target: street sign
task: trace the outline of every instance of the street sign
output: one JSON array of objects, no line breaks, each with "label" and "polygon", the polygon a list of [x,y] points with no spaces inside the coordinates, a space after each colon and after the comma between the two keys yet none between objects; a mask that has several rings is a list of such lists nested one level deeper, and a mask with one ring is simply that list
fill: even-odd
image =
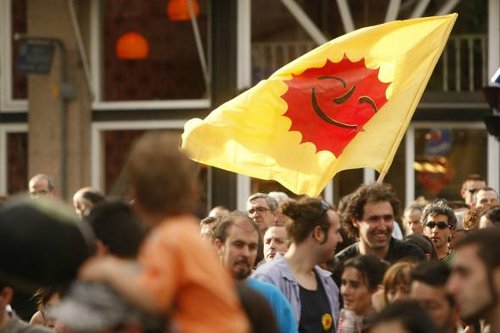
[{"label": "street sign", "polygon": [[36,43],[26,40],[20,46],[16,63],[16,68],[20,73],[29,74],[47,74],[50,72],[54,51],[54,45],[51,43]]}]

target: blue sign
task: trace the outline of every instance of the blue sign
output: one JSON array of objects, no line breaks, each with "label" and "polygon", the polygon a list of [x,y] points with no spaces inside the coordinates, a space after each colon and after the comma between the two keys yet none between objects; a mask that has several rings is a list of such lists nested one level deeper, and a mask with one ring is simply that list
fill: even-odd
[{"label": "blue sign", "polygon": [[33,42],[26,41],[21,44],[18,54],[16,63],[16,67],[17,71],[27,74],[47,74],[50,72],[54,51],[54,45],[52,44],[33,43]]}]

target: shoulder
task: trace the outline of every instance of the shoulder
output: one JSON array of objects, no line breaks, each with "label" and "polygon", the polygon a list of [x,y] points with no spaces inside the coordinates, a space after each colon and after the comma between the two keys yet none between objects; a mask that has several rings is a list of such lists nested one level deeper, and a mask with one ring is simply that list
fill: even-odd
[{"label": "shoulder", "polygon": [[338,291],[338,287],[336,281],[335,283],[333,273],[318,266],[314,267],[316,273],[322,281],[323,285],[332,288],[333,291]]},{"label": "shoulder", "polygon": [[287,264],[281,256],[271,261],[264,264],[258,267],[254,273],[252,274],[252,278],[262,280],[276,284],[277,280],[281,279],[283,277],[288,277],[291,273],[289,268]]},{"label": "shoulder", "polygon": [[44,321],[41,311],[37,311],[31,318],[29,324],[32,325],[38,324],[39,325],[43,325]]},{"label": "shoulder", "polygon": [[271,284],[261,280],[255,279],[257,278],[249,277],[247,283],[248,281],[248,285],[252,288],[260,290],[264,290],[273,289],[274,285]]},{"label": "shoulder", "polygon": [[252,288],[272,298],[280,297],[278,296],[284,297],[282,293],[279,288],[272,284],[271,283],[256,279],[257,278],[249,278],[248,281],[248,285]]},{"label": "shoulder", "polygon": [[282,257],[276,257],[275,259],[269,262],[267,262],[259,266],[254,273],[255,274],[266,274],[272,272],[278,272],[288,267],[288,266]]}]

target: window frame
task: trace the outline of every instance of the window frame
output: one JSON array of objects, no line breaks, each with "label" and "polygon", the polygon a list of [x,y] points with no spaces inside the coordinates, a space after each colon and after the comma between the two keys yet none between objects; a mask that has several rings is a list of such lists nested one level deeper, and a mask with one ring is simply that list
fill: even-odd
[{"label": "window frame", "polygon": [[[103,2],[99,0],[91,0],[90,7],[90,62],[92,86],[94,93],[94,99],[92,103],[92,109],[96,111],[133,110],[152,110],[156,109],[169,110],[207,109],[211,107],[211,102],[210,98],[196,99],[158,100],[128,101],[106,101],[102,99],[102,89],[105,78],[102,69],[101,71],[103,56],[101,55],[102,49],[101,45],[103,40],[102,35]],[[205,46],[205,52],[210,49]]]},{"label": "window frame", "polygon": [[[410,124],[405,135],[406,153],[405,161],[407,161],[405,173],[406,201],[405,205],[407,206],[413,202],[415,195],[415,171],[413,168],[413,162],[415,159],[415,130],[420,129],[438,128],[483,130],[487,132],[484,122],[478,122],[480,121],[467,123],[461,122],[433,121],[415,121]],[[500,143],[491,135],[487,133],[487,147],[485,147],[487,152],[486,167],[486,175],[487,183],[498,190],[497,185],[499,181],[498,165],[500,164],[500,156],[499,152],[500,148]]]},{"label": "window frame", "polygon": [[5,46],[0,49],[0,76],[0,112],[14,112],[18,113],[23,112],[27,112],[28,107],[28,103],[26,99],[13,99],[13,79],[11,73],[14,64],[14,60],[12,56],[12,8],[12,0],[0,0],[0,45]]},{"label": "window frame", "polygon": [[14,124],[0,124],[0,194],[7,194],[7,181],[8,177],[7,173],[8,169],[7,144],[7,135],[11,133],[28,133],[28,124],[24,123],[18,123]]},{"label": "window frame", "polygon": [[169,130],[173,129],[178,130],[182,130],[187,120],[145,120],[143,121],[112,121],[94,122],[91,124],[90,153],[91,158],[90,163],[91,186],[100,189],[104,189],[104,168],[103,170],[104,162],[102,147],[103,132],[110,130],[160,130],[162,129]]}]

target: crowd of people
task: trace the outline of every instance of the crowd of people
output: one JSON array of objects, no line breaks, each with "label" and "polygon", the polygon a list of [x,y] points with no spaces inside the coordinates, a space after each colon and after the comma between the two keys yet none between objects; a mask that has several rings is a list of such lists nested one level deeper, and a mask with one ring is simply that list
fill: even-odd
[{"label": "crowd of people", "polygon": [[248,197],[246,211],[233,211],[223,206],[216,206],[201,219],[194,214],[200,189],[194,163],[177,148],[177,138],[167,134],[150,133],[134,144],[124,168],[128,181],[127,200],[109,199],[97,189],[85,187],[74,193],[72,209],[57,199],[56,185],[49,175],[35,175],[28,184],[29,196],[4,198],[0,205],[0,333],[108,333],[241,332],[320,333],[404,332],[411,333],[500,332],[500,208],[497,192],[476,174],[465,179],[461,191],[462,201],[448,201],[444,198],[403,206],[390,185],[378,183],[362,185],[339,202],[338,208],[322,199],[302,196],[292,198],[281,192],[255,193]]}]

